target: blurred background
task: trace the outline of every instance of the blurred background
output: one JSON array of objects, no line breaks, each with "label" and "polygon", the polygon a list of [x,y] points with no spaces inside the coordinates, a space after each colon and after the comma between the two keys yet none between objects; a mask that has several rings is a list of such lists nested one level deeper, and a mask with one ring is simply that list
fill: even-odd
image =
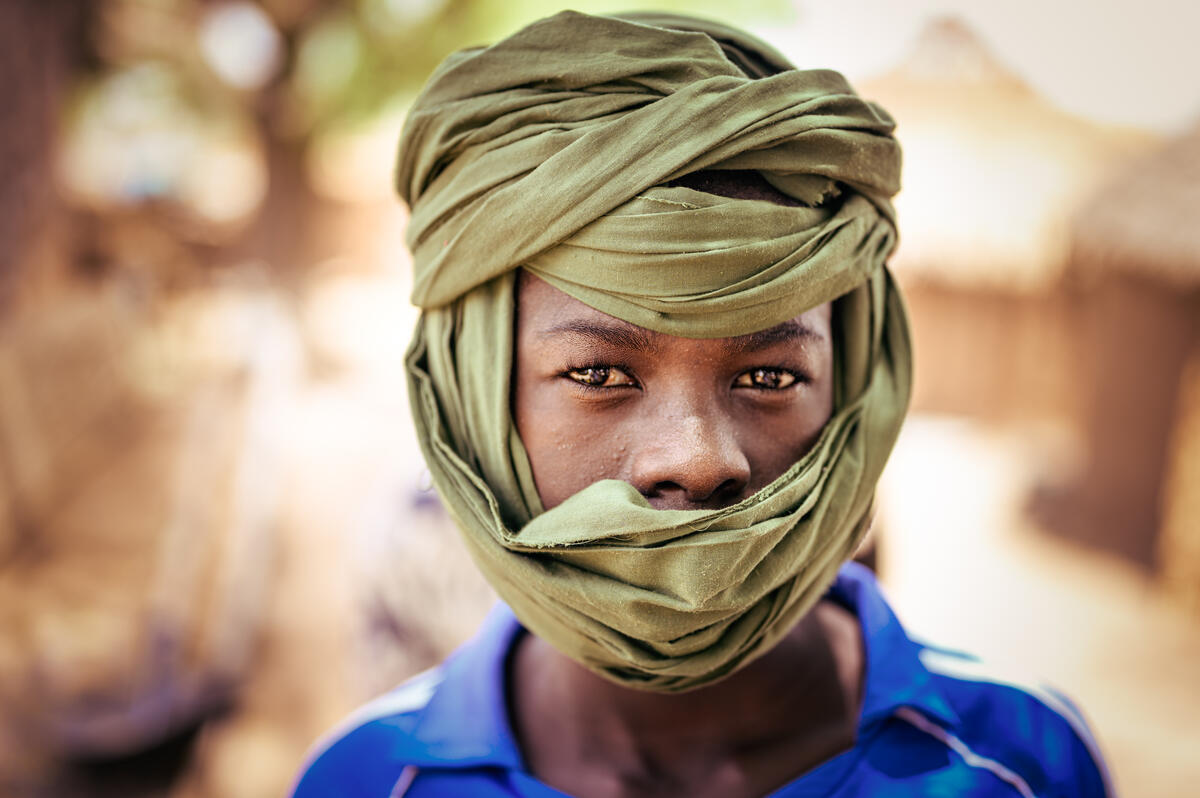
[{"label": "blurred background", "polygon": [[[7,86],[0,155],[0,796],[262,798],[284,794],[311,743],[356,705],[442,657],[470,634],[493,598],[469,564],[429,485],[409,423],[401,361],[413,322],[402,210],[391,193],[392,158],[407,105],[432,67],[452,49],[493,40],[562,6],[539,0],[6,0],[0,7],[0,62]],[[1200,6],[1167,0],[1128,3],[760,0],[743,4],[654,2],[750,27],[805,67],[837,67],[896,116],[906,157],[901,246],[893,264],[910,303],[917,353],[915,409],[884,479],[870,558],[914,634],[982,654],[1005,671],[1038,674],[1076,698],[1090,718],[1125,796],[1181,796],[1200,783],[1200,231]],[[629,3],[577,2],[581,11],[621,11]]]}]

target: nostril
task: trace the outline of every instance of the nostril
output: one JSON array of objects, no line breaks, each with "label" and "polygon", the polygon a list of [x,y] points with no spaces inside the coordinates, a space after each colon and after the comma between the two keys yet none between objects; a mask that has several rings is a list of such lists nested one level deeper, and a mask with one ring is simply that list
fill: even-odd
[{"label": "nostril", "polygon": [[642,491],[652,507],[659,509],[719,509],[738,501],[746,482],[731,478],[723,481],[713,490],[697,490],[695,485],[691,490],[673,481],[662,481],[655,483],[649,491]]},{"label": "nostril", "polygon": [[734,501],[740,494],[746,483],[744,480],[738,480],[731,478],[721,483],[711,494],[709,498]]},{"label": "nostril", "polygon": [[652,484],[649,489],[640,491],[648,498],[677,495],[681,497],[687,497],[688,491],[677,483],[669,481],[662,481]]}]

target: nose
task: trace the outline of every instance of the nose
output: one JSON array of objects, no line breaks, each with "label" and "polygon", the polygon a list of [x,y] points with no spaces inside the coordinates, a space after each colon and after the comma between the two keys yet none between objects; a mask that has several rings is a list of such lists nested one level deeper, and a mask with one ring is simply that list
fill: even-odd
[{"label": "nose", "polygon": [[683,412],[669,412],[646,419],[645,433],[632,459],[632,483],[656,509],[716,509],[738,501],[750,480],[750,464],[738,441],[731,423],[717,412],[700,412],[693,407]]}]

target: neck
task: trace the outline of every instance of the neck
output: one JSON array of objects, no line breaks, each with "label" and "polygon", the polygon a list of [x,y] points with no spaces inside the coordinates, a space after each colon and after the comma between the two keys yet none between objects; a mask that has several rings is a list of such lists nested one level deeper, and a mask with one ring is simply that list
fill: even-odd
[{"label": "neck", "polygon": [[860,701],[863,652],[857,618],[838,605],[824,600],[769,652],[718,683],[681,694],[661,694],[631,689],[612,683],[570,660],[536,637],[526,635],[515,650],[510,673],[514,725],[532,771],[540,776],[562,767],[564,762],[592,762],[625,772],[669,774],[683,762],[751,760],[779,747],[806,752],[819,763],[852,743]]}]

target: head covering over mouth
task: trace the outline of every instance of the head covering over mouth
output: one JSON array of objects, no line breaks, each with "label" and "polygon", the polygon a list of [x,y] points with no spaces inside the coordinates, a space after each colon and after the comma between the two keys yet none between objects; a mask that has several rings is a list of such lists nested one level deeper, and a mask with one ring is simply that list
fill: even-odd
[{"label": "head covering over mouth", "polygon": [[[897,240],[891,198],[899,188],[900,153],[886,111],[858,97],[838,73],[795,70],[777,51],[745,33],[711,22],[662,13],[601,17],[565,12],[535,23],[495,45],[454,53],[436,70],[411,110],[402,135],[397,178],[400,194],[412,210],[407,236],[415,264],[413,300],[423,311],[408,358],[410,398],[424,454],[437,486],[484,574],[529,629],[605,678],[643,689],[679,692],[717,680],[775,644],[818,599],[867,529],[873,492],[907,407],[911,368],[904,308],[883,264]],[[774,482],[736,505],[715,511],[657,511],[628,483],[598,481],[548,512],[543,510],[510,409],[515,309],[513,275],[520,267],[604,313],[658,332],[696,338],[729,337],[766,329],[835,298],[835,412],[814,448]],[[694,172],[753,170],[794,204],[720,196],[673,183]]]}]

